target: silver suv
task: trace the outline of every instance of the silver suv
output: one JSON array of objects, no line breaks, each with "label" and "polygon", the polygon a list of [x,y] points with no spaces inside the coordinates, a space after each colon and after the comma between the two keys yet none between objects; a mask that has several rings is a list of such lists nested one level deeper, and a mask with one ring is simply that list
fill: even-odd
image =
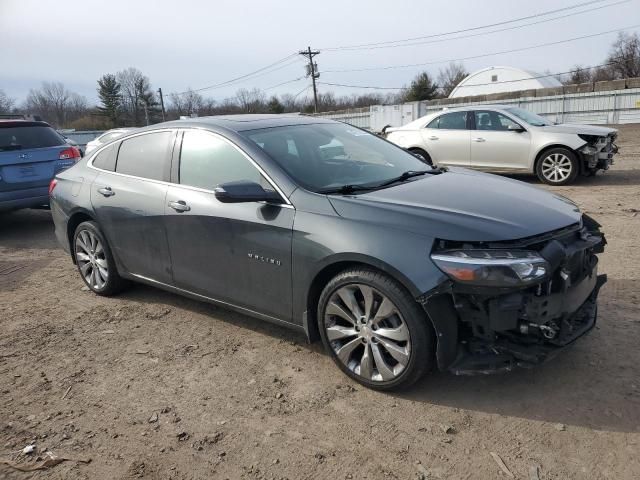
[{"label": "silver suv", "polygon": [[553,185],[563,185],[571,183],[580,175],[592,176],[600,169],[605,170],[612,164],[617,148],[614,142],[617,136],[617,130],[608,128],[585,125],[555,124],[540,116],[517,107],[496,105],[484,105],[443,110],[423,117],[402,127],[386,129],[387,139],[419,156],[429,164],[459,166],[495,172],[527,172],[536,174],[543,182]]}]

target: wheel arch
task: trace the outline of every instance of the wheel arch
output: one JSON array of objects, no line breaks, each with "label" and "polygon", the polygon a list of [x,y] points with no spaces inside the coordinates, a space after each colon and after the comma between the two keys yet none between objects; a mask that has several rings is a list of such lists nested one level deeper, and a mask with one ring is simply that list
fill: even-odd
[{"label": "wheel arch", "polygon": [[578,152],[577,154],[576,150],[570,147],[565,144],[557,143],[553,143],[545,146],[536,153],[532,167],[532,173],[536,174],[539,161],[540,161],[545,153],[552,149],[559,148],[565,149],[573,153],[579,159]]},{"label": "wheel arch", "polygon": [[308,287],[305,305],[306,310],[303,314],[303,326],[310,343],[320,339],[316,312],[319,299],[323,289],[332,278],[339,273],[351,268],[366,268],[386,274],[395,280],[415,298],[419,296],[421,292],[408,278],[395,268],[378,259],[360,254],[339,254],[325,260],[314,273]]},{"label": "wheel arch", "polygon": [[71,214],[67,223],[66,233],[69,244],[69,249],[72,260],[75,265],[76,262],[73,245],[73,237],[76,229],[82,222],[89,221],[95,221],[94,217],[88,210],[84,209],[78,209]]}]

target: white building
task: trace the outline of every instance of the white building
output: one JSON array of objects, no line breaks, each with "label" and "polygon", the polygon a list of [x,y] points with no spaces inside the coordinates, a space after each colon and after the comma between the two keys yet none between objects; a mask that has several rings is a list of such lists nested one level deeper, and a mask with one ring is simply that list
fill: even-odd
[{"label": "white building", "polygon": [[513,67],[499,66],[494,66],[483,69],[471,74],[461,81],[453,90],[449,96],[450,98],[489,94],[523,90],[547,88],[548,87],[558,87],[563,85],[554,77],[542,75],[529,71]]}]

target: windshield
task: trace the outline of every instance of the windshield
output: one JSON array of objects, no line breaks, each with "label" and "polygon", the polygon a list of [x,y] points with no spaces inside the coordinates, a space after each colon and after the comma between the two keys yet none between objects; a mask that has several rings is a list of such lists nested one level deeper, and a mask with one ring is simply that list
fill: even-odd
[{"label": "windshield", "polygon": [[380,186],[408,172],[430,170],[430,167],[411,154],[373,134],[345,124],[307,124],[246,131],[241,133],[259,146],[285,170],[297,183],[314,192],[328,192],[345,186],[354,187]]},{"label": "windshield", "polygon": [[548,126],[553,125],[553,123],[542,117],[538,115],[517,107],[511,107],[504,110],[524,121],[530,125],[535,126]]}]

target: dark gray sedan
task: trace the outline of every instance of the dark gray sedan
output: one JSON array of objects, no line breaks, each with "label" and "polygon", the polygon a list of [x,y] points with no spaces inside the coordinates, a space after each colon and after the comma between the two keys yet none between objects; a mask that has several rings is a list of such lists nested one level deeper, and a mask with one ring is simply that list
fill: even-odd
[{"label": "dark gray sedan", "polygon": [[349,376],[371,388],[386,389],[409,385],[434,366],[460,374],[497,372],[540,363],[591,329],[596,321],[596,297],[605,277],[597,274],[597,255],[606,244],[597,224],[567,199],[517,181],[461,169],[433,169],[408,152],[368,132],[341,123],[310,117],[255,115],[205,118],[165,123],[134,131],[104,146],[56,177],[49,190],[58,241],[68,250],[86,285],[98,295],[113,295],[133,280],[227,307],[305,332],[311,341],[320,337],[338,366]]}]

